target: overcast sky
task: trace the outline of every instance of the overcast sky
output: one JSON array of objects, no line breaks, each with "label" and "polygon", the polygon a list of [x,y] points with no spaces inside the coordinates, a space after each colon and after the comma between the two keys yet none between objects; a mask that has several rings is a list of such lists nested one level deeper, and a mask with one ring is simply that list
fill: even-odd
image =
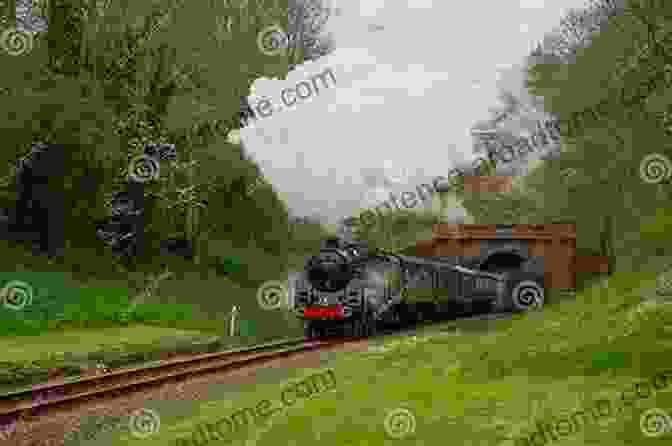
[{"label": "overcast sky", "polygon": [[327,25],[335,39],[337,48],[332,54],[291,72],[287,80],[268,80],[255,83],[256,94],[278,98],[281,90],[329,67],[333,70],[338,85],[295,105],[293,109],[278,112],[241,132],[243,142],[293,212],[299,215],[321,215],[333,222],[362,208],[368,190],[388,184],[383,179],[386,163],[396,171],[407,169],[411,176],[406,184],[396,184],[392,190],[412,190],[425,179],[447,174],[455,161],[473,159],[469,128],[477,121],[489,117],[488,109],[497,105],[497,82],[512,88],[521,81],[520,66],[534,43],[558,25],[565,9],[585,6],[585,0],[472,0],[468,1],[422,0],[329,0],[340,11]]},{"label": "overcast sky", "polygon": [[[388,198],[390,192],[413,191],[418,185],[448,173],[455,163],[473,159],[470,129],[476,122],[490,117],[488,110],[497,106],[498,85],[515,93],[522,91],[524,58],[545,33],[558,26],[566,9],[585,6],[587,0],[474,0],[466,1],[426,0],[323,0],[336,11],[326,26],[337,47],[331,55],[299,67],[284,80],[257,80],[254,85],[255,94],[272,98],[274,104],[280,104],[280,91],[327,69],[333,70],[336,83],[305,100],[298,100],[292,108],[277,112],[241,132],[244,145],[295,215],[320,215],[331,223]],[[29,0],[20,0],[17,5],[17,15],[24,18]],[[30,23],[32,28],[42,24]]]}]

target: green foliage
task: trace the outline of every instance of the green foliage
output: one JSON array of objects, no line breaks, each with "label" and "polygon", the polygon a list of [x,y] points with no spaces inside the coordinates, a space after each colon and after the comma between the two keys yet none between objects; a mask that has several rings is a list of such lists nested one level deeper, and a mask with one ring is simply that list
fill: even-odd
[{"label": "green foliage", "polygon": [[77,290],[65,285],[57,274],[40,274],[41,283],[51,277],[49,288],[39,288],[32,303],[19,311],[3,308],[0,312],[2,323],[2,332],[0,336],[39,335],[61,326],[72,326],[86,327],[149,322],[178,322],[191,319],[194,311],[192,305],[174,304],[140,303],[132,306],[129,301],[129,290],[84,288]]},{"label": "green foliage", "polygon": [[474,217],[476,224],[503,224],[526,223],[529,218],[536,210],[536,205],[532,197],[524,193],[515,190],[512,194],[496,193],[475,193],[465,194],[463,199],[462,204],[469,214]]},{"label": "green foliage", "polygon": [[660,207],[656,212],[655,216],[647,218],[643,223],[640,230],[640,233],[642,240],[656,243],[669,242],[672,231],[672,210],[669,208]]},{"label": "green foliage", "polygon": [[296,253],[309,252],[314,250],[319,247],[321,242],[328,236],[328,231],[320,222],[308,220],[298,221],[290,221],[290,251]]},{"label": "green foliage", "polygon": [[[111,2],[102,11],[82,0],[54,0],[47,34],[37,38],[33,50],[19,57],[0,52],[4,83],[0,129],[6,142],[0,161],[5,166],[2,196],[3,204],[11,206],[16,193],[12,165],[35,141],[56,142],[69,146],[68,172],[60,188],[72,213],[67,224],[68,252],[61,266],[84,276],[106,274],[117,260],[101,247],[94,257],[84,252],[102,244],[96,239],[92,220],[106,217],[104,199],[125,187],[127,164],[149,142],[174,142],[180,155],[177,163],[162,163],[159,181],[146,184],[146,223],[144,256],[133,265],[117,265],[118,269],[146,272],[156,269],[156,263],[163,263],[185,270],[220,271],[247,285],[257,284],[284,270],[289,254],[315,248],[324,230],[317,225],[290,226],[287,209],[272,186],[248,195],[249,186],[262,177],[261,170],[241,146],[232,145],[225,139],[230,129],[239,127],[240,97],[247,95],[254,78],[284,76],[288,68],[287,58],[262,55],[257,47],[257,32],[271,24],[287,25],[287,2],[258,2],[197,4],[160,0],[152,2]],[[201,266],[159,255],[159,241],[169,236],[183,235],[195,242]],[[241,266],[232,272],[222,271],[216,260],[231,254],[227,249],[216,250],[232,240],[240,251]]]},{"label": "green foliage", "polygon": [[654,253],[657,248],[641,243],[649,237],[661,242],[670,240],[668,219],[660,214],[639,231],[644,218],[669,207],[670,183],[651,184],[642,179],[642,163],[647,155],[656,154],[672,159],[669,147],[669,89],[672,85],[667,55],[672,51],[670,8],[667,3],[646,1],[639,7],[629,1],[627,14],[616,14],[586,41],[571,48],[571,58],[558,57],[539,48],[528,70],[528,89],[531,95],[543,99],[544,110],[551,113],[562,123],[561,153],[529,173],[510,194],[472,194],[464,197],[464,207],[481,223],[550,223],[559,220],[576,222],[577,228],[577,250],[610,256],[611,260]]}]

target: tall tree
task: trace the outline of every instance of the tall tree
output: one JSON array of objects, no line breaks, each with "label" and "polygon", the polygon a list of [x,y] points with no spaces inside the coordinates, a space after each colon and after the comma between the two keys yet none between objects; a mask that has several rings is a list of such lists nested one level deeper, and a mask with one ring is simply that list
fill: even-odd
[{"label": "tall tree", "polygon": [[[649,51],[657,46],[664,47],[668,44],[660,40],[659,33],[651,32],[653,15],[658,18],[655,26],[663,30],[666,13],[650,1],[640,4],[641,9],[610,18],[610,25],[591,37],[590,44],[576,53],[572,63],[538,64],[531,69],[530,86],[533,91],[544,97],[545,104],[562,122],[574,123],[565,134],[564,143],[571,148],[556,161],[576,172],[557,185],[546,184],[544,194],[547,198],[552,190],[566,189],[567,209],[584,228],[593,226],[599,235],[599,249],[610,258],[612,271],[615,254],[626,247],[628,240],[619,239],[616,234],[636,230],[643,215],[651,214],[661,203],[650,190],[655,186],[642,181],[640,169],[642,161],[652,147],[659,147],[658,151],[665,156],[665,133],[662,121],[643,104],[650,104],[652,95],[656,90],[655,81],[664,70],[664,57],[657,57],[656,51]],[[620,197],[612,200],[603,197]]]},{"label": "tall tree", "polygon": [[[239,127],[240,98],[248,93],[251,80],[260,75],[272,77],[288,72],[287,58],[263,55],[258,47],[259,31],[278,21],[287,29],[287,8],[275,10],[260,2],[232,5],[227,2],[205,5],[171,1],[145,2],[94,2],[90,0],[54,0],[49,11],[49,27],[45,38],[37,40],[33,50],[20,57],[1,54],[3,84],[12,86],[5,91],[0,131],[11,146],[0,155],[7,166],[13,164],[35,140],[61,142],[78,148],[69,152],[75,160],[69,165],[74,174],[63,179],[71,194],[76,225],[70,226],[73,238],[95,230],[90,221],[105,216],[105,196],[124,187],[130,158],[141,155],[148,142],[174,142],[179,150],[179,162],[162,164],[158,181],[145,183],[147,231],[159,238],[181,230],[197,240],[201,235],[255,241],[276,253],[285,250],[287,211],[272,187],[248,198],[247,187],[260,171],[243,149],[224,141],[229,129]],[[77,187],[77,175],[101,187]],[[223,31],[221,18],[231,18],[226,27]],[[267,221],[277,222],[269,232]],[[83,220],[91,227],[83,230]]]}]

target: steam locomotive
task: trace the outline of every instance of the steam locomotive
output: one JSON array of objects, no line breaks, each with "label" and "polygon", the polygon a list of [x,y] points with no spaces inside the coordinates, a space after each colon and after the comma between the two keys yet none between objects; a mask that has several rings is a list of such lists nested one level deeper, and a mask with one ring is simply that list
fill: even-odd
[{"label": "steam locomotive", "polygon": [[337,238],[332,238],[325,241],[319,253],[308,260],[304,269],[297,277],[294,286],[293,311],[304,323],[306,336],[310,338],[322,337],[335,331],[342,335],[359,336],[372,336],[384,324],[407,324],[455,313],[460,308],[481,308],[497,311],[519,310],[524,311],[544,305],[543,277],[531,272],[518,271],[499,274],[467,268],[442,260],[400,255],[370,248],[366,243],[350,242]]}]

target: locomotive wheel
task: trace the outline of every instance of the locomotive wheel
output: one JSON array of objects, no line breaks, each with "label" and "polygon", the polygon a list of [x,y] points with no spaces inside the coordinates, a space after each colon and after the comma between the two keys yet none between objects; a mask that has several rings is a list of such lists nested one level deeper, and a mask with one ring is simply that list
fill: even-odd
[{"label": "locomotive wheel", "polygon": [[374,336],[377,331],[377,321],[374,317],[372,313],[368,313],[363,314],[359,322],[361,336],[367,337]]},{"label": "locomotive wheel", "polygon": [[435,307],[433,303],[421,303],[415,306],[415,322],[420,323],[424,323],[433,321],[437,319],[438,315]]},{"label": "locomotive wheel", "polygon": [[508,290],[501,296],[499,296],[490,302],[490,312],[499,313],[510,311],[512,310],[512,305],[510,297]]},{"label": "locomotive wheel", "polygon": [[316,339],[322,336],[322,331],[314,322],[310,321],[305,323],[304,328],[304,335],[309,339]]},{"label": "locomotive wheel", "polygon": [[489,313],[493,311],[493,305],[492,301],[477,301],[472,304],[472,312],[476,314],[485,314]]},{"label": "locomotive wheel", "polygon": [[376,336],[379,331],[380,324],[380,320],[375,319],[372,314],[371,316],[370,323],[370,330],[371,336]]},{"label": "locomotive wheel", "polygon": [[459,315],[464,313],[464,308],[465,306],[458,303],[454,301],[448,301],[444,306],[443,315],[445,319],[451,320],[456,319]]},{"label": "locomotive wheel", "polygon": [[390,324],[394,327],[399,327],[401,326],[403,322],[403,318],[399,307],[397,306],[396,306],[390,310],[390,320],[391,318]]},{"label": "locomotive wheel", "polygon": [[304,324],[304,335],[306,338],[311,339],[315,338],[315,331],[311,324],[309,322]]},{"label": "locomotive wheel", "polygon": [[369,336],[369,327],[367,318],[365,315],[361,315],[360,318],[355,321],[355,336],[360,337],[365,337]]},{"label": "locomotive wheel", "polygon": [[415,306],[411,306],[405,303],[399,304],[399,312],[402,326],[406,326],[414,324],[417,322],[417,314]]},{"label": "locomotive wheel", "polygon": [[367,322],[367,337],[371,337],[376,335],[377,334],[377,330],[376,321],[370,320],[368,321]]},{"label": "locomotive wheel", "polygon": [[351,323],[350,325],[351,331],[351,336],[354,337],[359,337],[364,336],[363,327],[362,321],[358,318],[354,318]]}]

